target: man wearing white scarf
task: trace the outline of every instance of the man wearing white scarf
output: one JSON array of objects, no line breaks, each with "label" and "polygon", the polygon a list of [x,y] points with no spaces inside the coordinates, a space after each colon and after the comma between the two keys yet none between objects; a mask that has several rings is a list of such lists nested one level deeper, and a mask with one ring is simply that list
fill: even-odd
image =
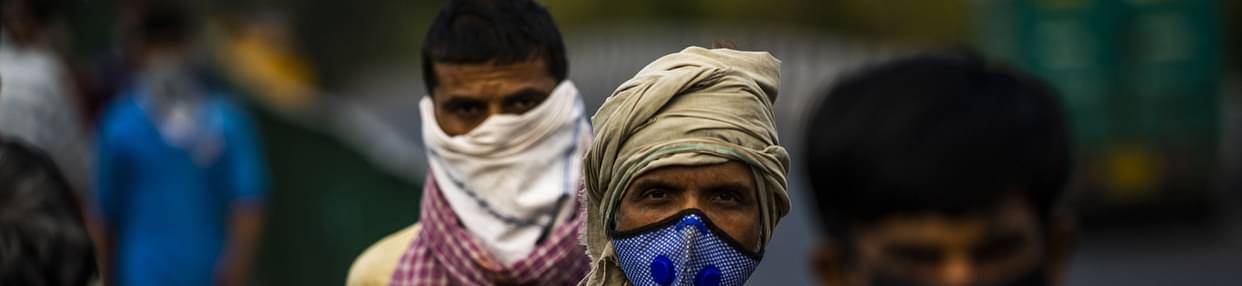
[{"label": "man wearing white scarf", "polygon": [[423,49],[424,77],[430,93],[422,99],[419,106],[430,171],[426,180],[419,222],[373,245],[354,262],[347,285],[574,285],[586,274],[588,265],[585,249],[576,242],[586,215],[580,215],[577,195],[581,189],[582,159],[593,138],[577,89],[568,78],[563,43],[547,11],[530,0],[452,0],[434,20]]},{"label": "man wearing white scarf", "polygon": [[511,263],[529,254],[546,225],[554,223],[554,216],[572,215],[573,208],[572,199],[576,192],[581,172],[581,158],[591,141],[590,127],[583,117],[583,108],[574,84],[567,80],[562,82],[546,100],[534,109],[520,115],[503,114],[491,116],[482,124],[464,135],[448,136],[439,128],[432,113],[434,102],[427,96],[419,103],[423,121],[423,136],[427,146],[430,170],[453,211],[459,214],[487,214],[481,215],[459,216],[463,226],[483,242],[486,249],[502,262]]}]

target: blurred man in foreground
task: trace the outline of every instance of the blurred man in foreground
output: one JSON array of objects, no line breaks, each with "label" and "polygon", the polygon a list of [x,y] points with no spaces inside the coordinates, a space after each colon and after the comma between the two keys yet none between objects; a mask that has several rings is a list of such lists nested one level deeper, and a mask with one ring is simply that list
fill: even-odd
[{"label": "blurred man in foreground", "polygon": [[78,203],[68,183],[48,156],[30,146],[6,137],[0,137],[0,285],[29,285],[34,286],[87,285],[97,277],[94,249],[86,230]]},{"label": "blurred man in foreground", "polygon": [[131,86],[111,103],[101,119],[98,136],[97,202],[100,220],[106,232],[102,248],[108,280],[119,285],[240,285],[246,283],[262,220],[266,173],[257,135],[249,118],[230,98],[205,83],[196,72],[190,53],[195,27],[192,11],[171,2],[152,2],[140,12],[140,67]]},{"label": "blurred man in foreground", "polygon": [[743,285],[756,268],[778,222],[790,210],[785,188],[790,158],[778,140],[773,108],[780,80],[779,61],[767,53],[692,47],[656,60],[618,88],[592,119],[598,135],[586,159],[587,210],[588,214],[586,243],[593,262],[591,274],[579,285]]},{"label": "blurred man in foreground", "polygon": [[816,110],[806,132],[808,154],[806,164],[824,236],[814,256],[812,268],[823,285],[1053,285],[1062,280],[1072,249],[1072,230],[1067,214],[1057,208],[1058,199],[1066,188],[1071,166],[1066,126],[1060,102],[1052,90],[1026,75],[992,66],[969,54],[915,56],[871,68],[837,83]]},{"label": "blurred man in foreground", "polygon": [[423,74],[429,93],[420,104],[423,134],[430,166],[423,195],[420,222],[379,241],[354,261],[347,283],[351,285],[573,285],[587,272],[587,261],[578,239],[582,219],[575,197],[580,188],[581,158],[590,145],[591,135],[579,95],[572,82],[566,79],[568,68],[562,37],[547,10],[530,0],[465,0],[449,2],[434,20],[423,44]]}]

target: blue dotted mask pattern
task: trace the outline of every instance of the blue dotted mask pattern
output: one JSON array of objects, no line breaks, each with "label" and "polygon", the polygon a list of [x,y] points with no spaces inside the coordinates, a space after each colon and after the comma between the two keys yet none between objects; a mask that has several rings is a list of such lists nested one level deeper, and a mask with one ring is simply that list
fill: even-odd
[{"label": "blue dotted mask pattern", "polygon": [[759,255],[747,252],[731,241],[708,221],[701,212],[684,212],[672,219],[630,233],[613,235],[613,245],[623,272],[633,285],[642,286],[693,285],[700,286],[723,286],[744,285],[759,263]]}]

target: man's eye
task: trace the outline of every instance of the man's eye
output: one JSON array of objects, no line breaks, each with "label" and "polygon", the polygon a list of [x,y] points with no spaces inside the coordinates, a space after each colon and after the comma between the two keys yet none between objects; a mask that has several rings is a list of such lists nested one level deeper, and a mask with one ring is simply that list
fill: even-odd
[{"label": "man's eye", "polygon": [[719,202],[723,202],[736,203],[740,201],[740,199],[737,194],[731,193],[720,193],[713,195],[712,200]]},{"label": "man's eye", "polygon": [[480,114],[483,112],[483,106],[476,104],[457,104],[449,106],[449,111],[455,114],[462,116],[472,116]]},{"label": "man's eye", "polygon": [[669,194],[666,190],[662,189],[650,189],[643,192],[642,198],[646,200],[664,200],[669,198]]},{"label": "man's eye", "polygon": [[894,259],[903,263],[914,265],[928,265],[936,263],[941,259],[942,254],[938,251],[930,249],[918,248],[896,248],[888,250],[888,255]]},{"label": "man's eye", "polygon": [[520,100],[516,100],[511,103],[511,108],[518,110],[524,110],[532,108],[539,102],[529,99],[522,99]]},{"label": "man's eye", "polygon": [[1024,245],[1024,240],[1020,238],[1012,238],[1008,239],[1003,239],[990,242],[976,249],[973,255],[976,260],[989,262],[1002,261],[1018,254]]}]

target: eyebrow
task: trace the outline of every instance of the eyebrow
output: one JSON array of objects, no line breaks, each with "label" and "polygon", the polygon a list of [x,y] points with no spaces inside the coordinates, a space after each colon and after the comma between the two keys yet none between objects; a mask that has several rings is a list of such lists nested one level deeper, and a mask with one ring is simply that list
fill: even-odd
[{"label": "eyebrow", "polygon": [[533,88],[525,88],[504,96],[502,101],[507,104],[515,101],[524,100],[538,100],[546,97],[550,94]]},{"label": "eyebrow", "polygon": [[993,244],[1012,243],[1019,243],[1026,240],[1026,238],[1021,231],[1014,230],[993,230],[995,231],[990,231],[984,234],[982,241],[983,243],[975,247],[985,246]]},{"label": "eyebrow", "polygon": [[643,179],[645,180],[640,180],[634,183],[634,186],[630,189],[638,191],[649,189],[664,189],[673,191],[682,189],[681,188],[673,184],[663,180]]},{"label": "eyebrow", "polygon": [[746,184],[738,182],[718,182],[707,186],[703,189],[711,193],[736,192],[744,198],[750,199],[755,195],[751,188]]},{"label": "eyebrow", "polygon": [[470,105],[477,104],[485,104],[485,101],[481,99],[469,96],[461,95],[448,95],[444,100],[441,106],[449,107],[453,107],[470,104]]},{"label": "eyebrow", "polygon": [[939,245],[922,241],[900,241],[884,246],[882,249],[885,255],[904,258],[912,257],[918,259],[939,259],[944,255],[944,251]]}]

